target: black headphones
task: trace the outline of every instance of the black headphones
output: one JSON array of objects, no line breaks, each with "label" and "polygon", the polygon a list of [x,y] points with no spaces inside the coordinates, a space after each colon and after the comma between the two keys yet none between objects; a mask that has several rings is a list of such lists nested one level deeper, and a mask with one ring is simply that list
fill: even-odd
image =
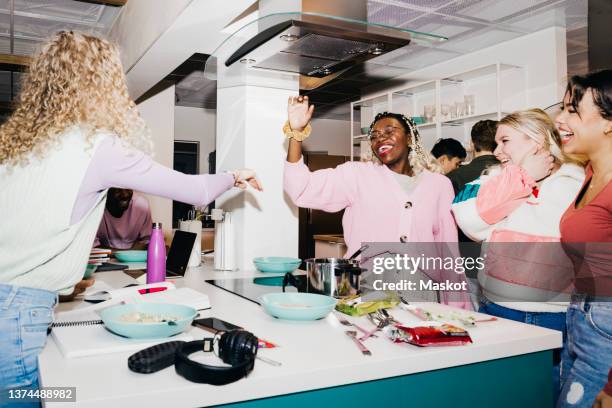
[{"label": "black headphones", "polygon": [[[174,361],[176,373],[193,382],[217,385],[224,385],[238,380],[248,375],[253,368],[258,348],[258,338],[248,331],[242,330],[233,330],[226,332],[221,332],[221,337],[207,338],[203,340],[187,342],[176,348]],[[215,366],[203,364],[189,359],[190,354],[198,351],[213,352],[217,338],[219,355],[223,362],[231,365],[231,367]]]}]

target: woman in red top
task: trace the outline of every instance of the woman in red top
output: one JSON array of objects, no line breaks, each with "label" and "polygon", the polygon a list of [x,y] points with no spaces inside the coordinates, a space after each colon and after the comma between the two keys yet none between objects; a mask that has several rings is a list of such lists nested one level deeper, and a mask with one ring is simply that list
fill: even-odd
[{"label": "woman in red top", "polygon": [[585,182],[575,200],[566,211],[561,220],[560,229],[563,246],[574,263],[575,279],[575,291],[567,313],[568,343],[564,349],[561,370],[562,390],[557,407],[591,407],[595,400],[595,407],[607,406],[612,398],[612,383],[605,384],[612,363],[612,70],[603,70],[583,76],[573,76],[569,82],[563,103],[563,110],[557,118],[557,124],[561,134],[564,153],[584,155],[589,160]]}]

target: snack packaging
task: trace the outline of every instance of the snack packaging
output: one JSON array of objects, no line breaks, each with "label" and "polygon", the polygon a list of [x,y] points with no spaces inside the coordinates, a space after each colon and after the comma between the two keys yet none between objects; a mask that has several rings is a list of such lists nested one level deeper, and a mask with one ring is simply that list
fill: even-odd
[{"label": "snack packaging", "polygon": [[412,327],[408,327],[398,324],[387,327],[383,330],[386,336],[396,343],[404,342],[422,347],[429,346],[451,346],[464,345],[473,342],[468,332],[463,328],[448,324],[442,324],[434,322],[421,322],[420,326]]},{"label": "snack packaging", "polygon": [[343,313],[352,316],[363,316],[381,309],[389,309],[397,306],[400,302],[399,298],[395,292],[385,292],[381,298],[368,301],[357,295],[339,299],[335,309]]}]

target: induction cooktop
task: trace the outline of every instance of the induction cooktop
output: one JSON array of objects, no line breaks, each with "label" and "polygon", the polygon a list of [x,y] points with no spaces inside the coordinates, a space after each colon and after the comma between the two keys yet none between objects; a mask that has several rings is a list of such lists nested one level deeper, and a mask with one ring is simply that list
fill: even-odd
[{"label": "induction cooktop", "polygon": [[[261,304],[261,296],[270,293],[277,293],[282,292],[282,287],[283,275],[279,276],[263,277],[249,278],[227,279],[206,280],[206,282],[257,304]],[[287,286],[285,292],[297,292],[297,289],[291,286]]]}]

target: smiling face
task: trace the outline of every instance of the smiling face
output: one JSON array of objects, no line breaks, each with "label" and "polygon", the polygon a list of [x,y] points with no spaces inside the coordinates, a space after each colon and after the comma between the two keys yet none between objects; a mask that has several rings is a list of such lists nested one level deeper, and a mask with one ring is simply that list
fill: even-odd
[{"label": "smiling face", "polygon": [[106,208],[112,216],[116,218],[120,218],[128,208],[131,202],[133,194],[133,191],[129,189],[110,188],[107,195]]},{"label": "smiling face", "polygon": [[572,105],[569,93],[566,93],[563,102],[563,107],[561,112],[556,119],[556,124],[561,135],[562,147],[564,152],[568,154],[580,154],[591,156],[599,150],[604,145],[605,141],[608,137],[607,133],[612,132],[612,122],[603,118],[598,108],[593,101],[593,95],[591,89],[587,89],[578,106],[577,112]]},{"label": "smiling face", "polygon": [[407,135],[405,130],[401,123],[396,118],[384,118],[377,121],[371,129],[371,144],[374,155],[384,164],[388,166],[408,157],[409,149],[408,145],[411,142],[410,135]]},{"label": "smiling face", "polygon": [[515,164],[517,165],[533,150],[534,146],[538,146],[535,140],[531,139],[525,134],[507,125],[498,125],[496,133],[495,140],[497,144],[494,154],[501,163],[503,167],[510,164]]}]

